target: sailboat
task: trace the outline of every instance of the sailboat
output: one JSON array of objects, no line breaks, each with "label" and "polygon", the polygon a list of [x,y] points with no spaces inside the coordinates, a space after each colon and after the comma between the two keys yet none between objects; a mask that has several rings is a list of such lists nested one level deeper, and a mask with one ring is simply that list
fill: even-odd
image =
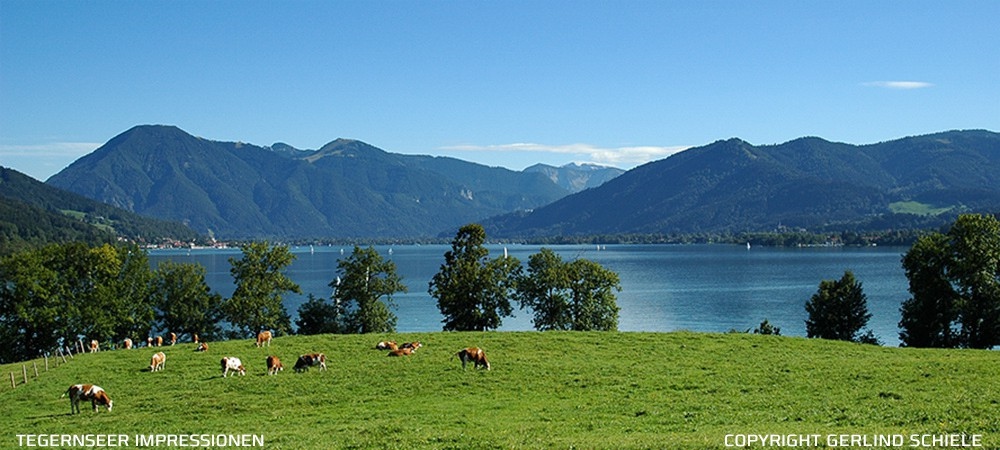
[{"label": "sailboat", "polygon": [[751,243],[748,241],[746,244],[747,251],[748,250],[752,249],[751,248]]}]

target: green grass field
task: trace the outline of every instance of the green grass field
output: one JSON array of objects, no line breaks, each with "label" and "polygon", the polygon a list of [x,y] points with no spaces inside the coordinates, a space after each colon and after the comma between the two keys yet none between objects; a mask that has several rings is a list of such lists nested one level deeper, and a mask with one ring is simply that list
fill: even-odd
[{"label": "green grass field", "polygon": [[[985,448],[1000,448],[1000,355],[990,351],[898,349],[808,339],[740,334],[527,332],[439,333],[393,335],[278,337],[269,348],[257,349],[250,340],[212,343],[208,353],[196,353],[191,343],[161,348],[167,355],[165,371],[147,372],[152,349],[121,350],[79,355],[68,363],[33,375],[29,361],[29,382],[22,385],[20,364],[3,366],[1,448],[18,447],[18,434],[114,434],[133,435],[248,434],[263,436],[266,448],[725,448],[727,434],[819,434],[824,446],[828,435],[978,434]],[[88,403],[81,414],[70,415],[69,399],[58,397],[74,383],[95,383],[105,388],[115,402],[113,411],[92,412]],[[466,345],[485,348],[493,370],[463,370],[453,354]],[[410,357],[390,358],[373,346],[386,339],[423,342],[424,347]],[[327,355],[329,370],[295,374],[291,368],[298,354],[321,351]],[[218,360],[227,355],[240,357],[249,370],[245,377],[222,378]],[[276,376],[265,376],[266,355],[277,354],[288,367]],[[19,386],[11,389],[8,375],[15,371]]]}]

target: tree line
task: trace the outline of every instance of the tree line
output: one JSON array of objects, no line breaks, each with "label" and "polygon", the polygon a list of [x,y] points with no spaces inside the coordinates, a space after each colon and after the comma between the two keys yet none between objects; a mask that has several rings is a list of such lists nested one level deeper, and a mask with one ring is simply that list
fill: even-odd
[{"label": "tree line", "polygon": [[[293,332],[290,317],[282,304],[283,296],[302,289],[282,272],[295,259],[288,247],[255,241],[242,246],[242,257],[229,259],[236,289],[227,300],[212,292],[205,281],[205,268],[198,264],[163,262],[153,271],[145,251],[132,244],[87,245],[79,242],[50,245],[9,255],[0,260],[0,338],[17,345],[0,346],[0,363],[29,359],[85,336],[107,342],[147,336],[155,329],[212,340],[250,336],[265,328],[284,335]],[[473,223],[459,229],[440,269],[428,283],[428,293],[437,300],[445,331],[494,330],[518,308],[530,310],[537,330],[617,330],[619,310],[615,293],[621,290],[618,274],[586,259],[567,261],[548,248],[530,256],[527,264],[506,255],[489,258],[484,227]],[[901,262],[909,282],[910,297],[902,302],[899,338],[905,347],[992,348],[1000,343],[1000,222],[995,216],[960,215],[947,231],[922,235],[904,255]],[[378,333],[395,332],[394,295],[407,290],[392,261],[385,260],[372,248],[355,247],[350,256],[339,260],[329,299],[310,296],[298,310],[297,333]],[[806,302],[808,337],[878,343],[877,338],[865,328],[870,317],[863,287],[849,270],[840,280],[822,280],[816,294]],[[765,320],[755,332],[777,335],[781,330]]]},{"label": "tree line", "polygon": [[[99,340],[107,347],[127,338],[140,339],[158,330],[210,340],[247,337],[266,329],[282,335],[292,333],[291,318],[282,303],[284,295],[301,292],[301,288],[283,273],[295,258],[287,246],[254,241],[241,246],[242,257],[229,259],[236,289],[229,299],[212,292],[205,280],[206,270],[201,264],[166,261],[151,269],[147,253],[136,245],[123,243],[94,246],[79,242],[50,245],[9,255],[0,260],[0,338],[17,345],[0,346],[0,363],[30,359],[83,338]],[[548,248],[531,257],[526,273],[517,259],[506,255],[490,259],[485,247],[486,235],[481,225],[473,224],[460,228],[440,270],[429,283],[428,291],[436,300],[444,318],[443,330],[492,330],[501,326],[503,318],[512,315],[514,302],[534,311],[536,329],[593,330],[617,330],[618,312],[614,291],[620,291],[619,277],[615,273],[585,259],[566,262]],[[298,309],[297,332],[301,334],[395,332],[397,319],[392,311],[394,294],[407,291],[392,261],[384,260],[375,249],[355,246],[350,256],[339,260],[329,300],[308,295],[308,301]]]},{"label": "tree line", "polygon": [[[899,336],[902,346],[915,347],[990,349],[1000,344],[1000,220],[990,215],[961,214],[946,232],[936,232],[922,235],[902,257],[901,263],[908,281],[910,297],[903,301],[900,308]],[[862,284],[847,270],[841,280],[822,280],[817,292],[806,304],[807,317],[807,337],[844,340],[867,343],[879,343],[873,333],[865,328],[870,317]]]}]

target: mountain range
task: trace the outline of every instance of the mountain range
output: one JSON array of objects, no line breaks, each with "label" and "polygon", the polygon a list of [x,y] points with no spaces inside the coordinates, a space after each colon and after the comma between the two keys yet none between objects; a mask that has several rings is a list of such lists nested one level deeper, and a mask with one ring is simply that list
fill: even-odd
[{"label": "mountain range", "polygon": [[185,223],[193,229],[220,239],[267,238],[353,238],[408,239],[452,235],[459,226],[472,222],[484,223],[491,237],[504,238],[608,234],[728,233],[785,230],[857,230],[894,228],[912,218],[954,214],[966,211],[1000,211],[1000,134],[981,130],[943,132],[866,145],[831,142],[814,136],[774,145],[756,145],[734,138],[690,149],[626,172],[597,166],[571,165],[560,168],[538,165],[519,172],[471,163],[452,158],[391,153],[357,140],[337,139],[317,150],[302,150],[280,143],[264,147],[240,142],[221,142],[195,137],[174,126],[144,125],[128,130],[47,180],[47,184],[138,213]]},{"label": "mountain range", "polygon": [[[144,215],[186,223],[193,229],[220,239],[271,238],[406,238],[434,236],[447,229],[500,214],[543,206],[571,193],[576,178],[605,179],[621,173],[620,169],[584,167],[516,172],[507,169],[476,164],[452,158],[390,153],[360,141],[339,138],[316,150],[302,150],[280,143],[265,147],[239,142],[221,142],[195,137],[174,126],[143,125],[124,132],[47,180],[48,184]],[[562,187],[553,177],[568,183]]]},{"label": "mountain range", "polygon": [[94,244],[113,241],[122,238],[141,243],[159,243],[163,240],[190,242],[200,239],[197,233],[181,224],[148,218],[48,185],[12,169],[0,167],[0,255],[34,246],[55,242],[78,241]]},{"label": "mountain range", "polygon": [[970,211],[1000,212],[1000,134],[978,130],[945,132],[859,146],[806,137],[778,145],[756,146],[739,139],[730,139],[687,150],[664,159],[640,166],[594,189],[583,191],[529,212],[519,212],[488,220],[484,224],[491,236],[508,237],[642,233],[722,233],[771,231],[785,229],[830,230],[861,229],[892,226],[891,216],[929,215]]}]

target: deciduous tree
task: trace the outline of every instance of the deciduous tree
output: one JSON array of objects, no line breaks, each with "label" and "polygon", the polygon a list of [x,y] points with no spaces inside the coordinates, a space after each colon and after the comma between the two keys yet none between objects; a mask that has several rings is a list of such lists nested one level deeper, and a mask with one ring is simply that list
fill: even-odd
[{"label": "deciduous tree", "polygon": [[822,280],[817,291],[805,305],[808,316],[806,323],[807,337],[816,338],[862,342],[868,342],[874,339],[870,332],[866,334],[860,334],[871,316],[867,307],[867,298],[863,291],[862,284],[855,279],[853,272],[847,270],[840,280]]},{"label": "deciduous tree", "polygon": [[205,280],[206,270],[203,265],[165,261],[159,265],[155,272],[153,296],[156,304],[156,318],[158,326],[161,330],[191,335],[196,334],[207,340],[215,340],[220,332],[219,324],[223,317],[221,307],[223,299],[218,293],[212,293]]},{"label": "deciduous tree", "polygon": [[231,271],[236,287],[232,297],[223,302],[223,311],[227,319],[234,328],[244,336],[252,336],[263,330],[272,330],[278,333],[289,333],[291,329],[291,321],[282,303],[282,295],[288,292],[301,293],[301,288],[284,274],[283,270],[291,264],[295,258],[287,246],[279,245],[271,246],[267,241],[250,243],[242,247],[242,259],[230,258]]},{"label": "deciduous tree", "polygon": [[486,232],[480,224],[469,224],[460,228],[452,242],[451,250],[445,253],[445,262],[429,284],[429,294],[436,299],[439,309],[444,317],[444,331],[481,331],[495,329],[501,326],[503,317],[511,316],[513,310],[510,300],[520,274],[520,263],[516,258],[503,256],[490,260],[488,251],[485,247]]},{"label": "deciduous tree", "polygon": [[350,333],[376,333],[395,332],[397,318],[390,308],[393,304],[393,294],[408,291],[396,271],[396,264],[390,260],[384,260],[372,246],[365,249],[355,246],[353,252],[348,258],[338,261],[338,277],[329,284],[334,289],[333,298],[334,305],[345,310],[343,331]]}]

